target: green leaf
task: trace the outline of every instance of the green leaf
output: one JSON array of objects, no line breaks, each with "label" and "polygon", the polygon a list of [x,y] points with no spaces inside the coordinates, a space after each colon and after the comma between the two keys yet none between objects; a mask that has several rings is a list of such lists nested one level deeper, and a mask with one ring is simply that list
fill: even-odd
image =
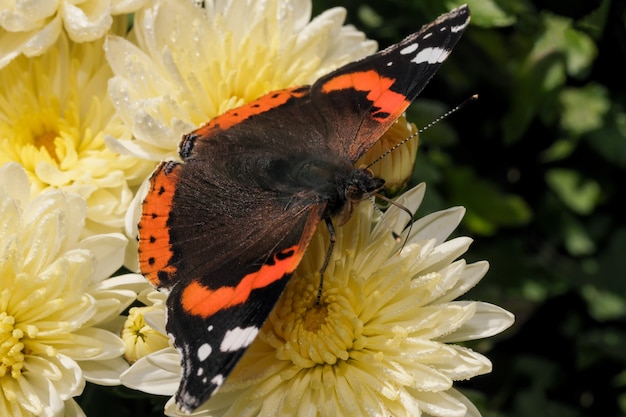
[{"label": "green leaf", "polygon": [[597,40],[601,38],[605,29],[610,13],[612,0],[601,0],[599,6],[589,14],[578,21],[578,26],[591,36],[592,38]]},{"label": "green leaf", "polygon": [[573,153],[577,146],[578,142],[575,138],[569,137],[562,138],[556,139],[554,143],[547,149],[541,153],[540,161],[544,163],[548,162],[552,162],[562,160],[568,157]]},{"label": "green leaf", "polygon": [[611,114],[601,128],[589,133],[585,138],[591,147],[608,161],[621,167],[626,169],[626,113],[621,112]]},{"label": "green leaf", "polygon": [[541,115],[547,125],[551,124],[549,119],[556,113],[554,104],[556,96],[555,92],[561,87],[566,80],[564,63],[557,54],[549,54],[536,61],[526,60],[513,76],[511,96],[513,98],[510,111],[505,116],[502,122],[504,133],[503,142],[510,145],[522,138],[528,127],[537,114]]},{"label": "green leaf", "polygon": [[545,30],[536,41],[530,56],[531,60],[541,60],[544,56],[554,53],[562,54],[565,59],[567,73],[572,76],[578,77],[586,75],[597,55],[597,49],[595,44],[591,38],[585,33],[578,30],[573,27],[573,23],[571,19],[545,12],[541,15],[541,21]]},{"label": "green leaf", "polygon": [[466,206],[467,213],[464,219],[465,224],[475,233],[486,235],[494,234],[500,227],[513,227],[527,224],[531,217],[531,211],[525,201],[518,196],[501,192],[496,185],[487,180],[479,178],[468,168],[463,167],[454,169],[447,173],[445,178],[450,191],[452,203]]},{"label": "green leaf", "polygon": [[384,18],[378,14],[376,10],[366,4],[362,4],[357,10],[358,16],[361,22],[365,25],[372,28],[378,28],[384,24]]},{"label": "green leaf", "polygon": [[558,196],[562,202],[574,212],[583,215],[587,215],[593,212],[599,201],[601,193],[601,186],[595,181],[588,178],[584,178],[579,172],[572,170],[555,168],[550,170],[546,173],[546,181],[551,188]]},{"label": "green leaf", "polygon": [[622,296],[610,291],[604,291],[592,285],[585,285],[582,290],[581,293],[588,303],[590,308],[590,312],[597,320],[602,321],[624,318],[626,315],[626,299]]},{"label": "green leaf", "polygon": [[589,255],[595,252],[596,246],[594,242],[589,235],[589,234],[582,224],[575,218],[571,216],[566,216],[564,219],[564,224],[563,233],[564,243],[569,253],[575,256]]},{"label": "green leaf", "polygon": [[569,74],[575,77],[580,77],[587,74],[598,52],[595,44],[591,38],[585,33],[570,27],[564,34],[564,43],[566,54],[567,70]]},{"label": "green leaf", "polygon": [[565,130],[577,135],[580,135],[589,131],[597,129],[601,127],[605,116],[610,107],[610,104],[607,91],[603,86],[593,83],[584,87],[578,88],[567,88],[562,90],[559,96],[559,100],[563,110],[561,116],[561,127]]}]

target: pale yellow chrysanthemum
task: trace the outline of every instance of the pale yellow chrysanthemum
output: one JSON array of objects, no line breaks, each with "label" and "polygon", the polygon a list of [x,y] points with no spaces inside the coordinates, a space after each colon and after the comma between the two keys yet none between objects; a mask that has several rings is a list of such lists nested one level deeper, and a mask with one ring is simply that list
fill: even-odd
[{"label": "pale yellow chrysanthemum", "polygon": [[20,164],[10,163],[0,168],[0,416],[55,416],[82,413],[72,399],[81,393],[86,381],[104,385],[119,385],[119,376],[128,366],[122,357],[125,347],[117,332],[119,315],[136,297],[135,289],[143,278],[135,274],[106,279],[122,265],[126,240],[122,234],[97,235],[81,239],[86,210],[85,200],[79,196],[56,190],[46,191],[31,200],[29,178]]},{"label": "pale yellow chrysanthemum", "polygon": [[123,231],[124,215],[133,196],[131,188],[137,186],[150,172],[153,165],[128,155],[121,156],[108,149],[103,141],[105,133],[129,137],[128,130],[115,115],[115,110],[107,95],[107,82],[112,74],[105,60],[101,41],[81,44],[70,43],[63,34],[52,49],[42,56],[30,59],[19,57],[0,71],[0,166],[13,160],[25,166],[31,181],[32,192],[38,193],[48,188],[57,188],[83,196],[87,201],[87,231],[93,233]]},{"label": "pale yellow chrysanthemum", "polygon": [[182,136],[227,110],[251,101],[268,92],[292,86],[308,84],[339,66],[371,54],[376,50],[376,43],[368,40],[351,26],[343,26],[346,11],[341,8],[329,9],[311,21],[311,0],[228,1],[220,0],[205,2],[205,8],[194,6],[191,1],[158,0],[136,14],[132,37],[136,44],[120,37],[109,37],[106,46],[108,60],[115,74],[110,84],[109,93],[125,123],[132,128],[133,139],[117,138],[110,140],[117,151],[156,161],[177,157],[177,146]]},{"label": "pale yellow chrysanthemum", "polygon": [[[338,416],[480,416],[479,412],[462,394],[453,388],[454,382],[489,372],[492,364],[482,354],[452,343],[489,337],[501,332],[513,323],[513,315],[497,306],[477,301],[453,301],[475,285],[486,273],[488,265],[485,261],[468,265],[460,258],[472,241],[464,237],[445,241],[459,223],[464,213],[463,208],[454,208],[429,215],[417,221],[402,233],[402,242],[393,239],[390,230],[402,231],[409,220],[406,213],[392,205],[379,220],[370,204],[362,203],[348,223],[337,230],[337,242],[326,272],[321,302],[316,305],[320,266],[328,248],[328,235],[323,225],[314,238],[303,260],[262,330],[226,382],[213,397],[195,412],[202,416],[273,416],[277,415]],[[180,374],[180,359],[175,349],[169,347],[141,359],[120,377],[124,385],[155,394],[174,394]],[[402,195],[398,201],[414,213],[421,201],[425,187],[418,186]],[[166,415],[179,415],[172,398],[166,408]]]},{"label": "pale yellow chrysanthemum", "polygon": [[129,310],[129,314],[124,324],[122,334],[122,338],[126,346],[125,358],[130,363],[134,363],[139,359],[152,353],[168,347],[169,345],[169,339],[163,329],[157,330],[155,325],[150,325],[151,322],[162,323],[165,321],[164,313],[166,296],[156,290],[145,281],[146,289],[139,294],[137,298],[145,304],[145,306],[139,307],[134,307]]},{"label": "pale yellow chrysanthemum", "polygon": [[390,128],[355,165],[356,167],[368,166],[376,177],[385,178],[385,190],[392,195],[403,189],[407,184],[413,173],[418,146],[418,130],[415,124],[407,122],[405,116],[401,116]]},{"label": "pale yellow chrysanthemum", "polygon": [[95,40],[103,37],[113,24],[113,16],[126,14],[137,10],[149,0],[2,0],[0,4],[0,68],[4,67],[13,59],[22,54],[29,57],[40,55],[49,49],[63,32],[67,33],[73,42],[86,42]]}]

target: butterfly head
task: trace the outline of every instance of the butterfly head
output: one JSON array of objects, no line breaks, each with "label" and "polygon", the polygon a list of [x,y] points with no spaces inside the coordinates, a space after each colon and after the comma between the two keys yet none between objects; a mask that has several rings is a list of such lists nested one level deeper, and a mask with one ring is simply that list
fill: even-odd
[{"label": "butterfly head", "polygon": [[369,169],[365,168],[352,169],[351,175],[347,176],[347,181],[342,185],[343,189],[344,204],[336,209],[334,216],[338,224],[341,225],[348,221],[352,212],[353,207],[363,200],[380,190],[384,187],[385,180],[374,176],[373,172]]}]

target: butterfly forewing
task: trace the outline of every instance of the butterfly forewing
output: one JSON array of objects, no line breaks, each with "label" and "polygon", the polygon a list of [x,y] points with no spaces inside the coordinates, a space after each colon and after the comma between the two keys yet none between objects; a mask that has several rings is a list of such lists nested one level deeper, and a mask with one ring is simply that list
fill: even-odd
[{"label": "butterfly forewing", "polygon": [[347,65],[317,81],[312,87],[311,95],[314,105],[326,122],[331,147],[356,162],[392,125],[423,89],[449,54],[461,36],[470,19],[469,9],[464,6],[440,17],[435,21],[422,27],[419,31],[378,53]]}]

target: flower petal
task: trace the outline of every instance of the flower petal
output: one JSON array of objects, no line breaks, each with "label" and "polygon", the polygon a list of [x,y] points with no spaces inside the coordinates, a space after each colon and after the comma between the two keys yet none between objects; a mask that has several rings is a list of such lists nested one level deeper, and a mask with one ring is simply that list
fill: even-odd
[{"label": "flower petal", "polygon": [[16,401],[22,409],[35,415],[49,417],[55,417],[61,414],[63,411],[64,404],[53,383],[49,379],[38,377],[33,375],[31,378],[21,378],[16,381],[14,392],[16,395]]},{"label": "flower petal", "polygon": [[79,405],[73,399],[69,399],[64,402],[64,417],[86,417],[86,415]]},{"label": "flower petal", "polygon": [[412,232],[409,239],[410,242],[418,242],[425,239],[434,239],[438,244],[442,244],[459,225],[465,213],[464,207],[454,207],[448,209],[429,214],[416,221],[412,226]]},{"label": "flower petal", "polygon": [[157,395],[173,395],[177,390],[180,380],[180,357],[174,348],[167,348],[140,359],[136,362],[125,372],[120,377],[121,383],[130,388]]},{"label": "flower petal", "polygon": [[126,245],[128,241],[124,235],[117,233],[112,234],[100,235],[88,237],[80,242],[80,247],[90,250],[94,254],[95,260],[95,267],[92,275],[92,279],[94,283],[102,280],[110,276],[121,267],[123,263]]},{"label": "flower petal", "polygon": [[438,370],[447,375],[454,380],[466,380],[478,375],[486,374],[492,371],[492,364],[486,357],[468,348],[456,345],[446,345],[451,352],[452,358],[445,363],[438,363]]},{"label": "flower petal", "polygon": [[472,318],[464,323],[461,327],[450,334],[437,339],[443,342],[448,343],[473,340],[489,337],[500,333],[511,326],[514,322],[514,315],[498,306],[489,303],[481,302],[466,302],[458,301],[457,304],[471,304],[476,306],[476,311]]},{"label": "flower petal", "polygon": [[433,302],[442,303],[451,301],[459,297],[464,294],[472,288],[484,277],[487,272],[489,267],[489,263],[485,261],[481,261],[466,265],[462,273],[462,275],[457,281],[454,287],[449,289],[445,294],[433,300]]},{"label": "flower petal", "polygon": [[55,43],[61,34],[62,26],[62,22],[60,16],[57,15],[52,19],[41,29],[35,33],[30,32],[32,35],[23,47],[22,53],[28,57],[32,57],[41,55]]},{"label": "flower petal", "polygon": [[120,375],[129,368],[129,364],[121,357],[117,357],[108,360],[88,361],[80,361],[79,364],[87,381],[100,385],[107,386],[120,385]]},{"label": "flower petal", "polygon": [[78,42],[86,42],[95,40],[103,36],[111,26],[113,21],[111,16],[110,1],[93,1],[82,3],[83,8],[74,5],[64,0],[61,7],[61,15],[63,19],[66,30],[73,41]]},{"label": "flower petal", "polygon": [[26,207],[30,197],[30,182],[27,175],[22,166],[14,162],[10,162],[0,167],[0,188],[12,199],[16,200],[22,208]]},{"label": "flower petal", "polygon": [[431,416],[440,417],[465,417],[467,410],[465,404],[454,396],[450,395],[448,391],[442,392],[427,392],[411,390],[411,391],[419,403],[421,410]]},{"label": "flower petal", "polygon": [[448,394],[465,405],[467,409],[466,412],[465,417],[482,417],[481,413],[471,401],[464,395],[456,389],[451,389],[447,391],[447,395]]}]

